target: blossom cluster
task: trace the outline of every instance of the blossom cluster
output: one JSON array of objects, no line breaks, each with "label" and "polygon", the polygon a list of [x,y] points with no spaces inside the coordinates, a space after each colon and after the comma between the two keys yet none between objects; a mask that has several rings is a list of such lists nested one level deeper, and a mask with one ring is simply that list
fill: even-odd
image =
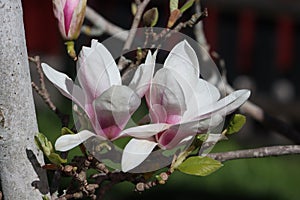
[{"label": "blossom cluster", "polygon": [[[55,148],[59,151],[67,151],[77,146],[93,136],[97,136],[102,141],[113,141],[123,137],[131,138],[123,150],[121,162],[121,169],[125,172],[135,168],[145,161],[156,148],[164,150],[171,149],[193,139],[194,135],[206,133],[212,128],[216,127],[223,121],[225,116],[231,113],[244,103],[250,97],[250,90],[237,90],[222,99],[218,89],[214,86],[200,77],[200,68],[197,56],[193,48],[184,40],[173,47],[165,61],[162,68],[155,72],[155,65],[157,52],[148,51],[145,62],[138,67],[132,79],[128,85],[123,85],[120,73],[113,57],[105,47],[96,40],[92,40],[91,47],[82,47],[77,63],[77,76],[79,85],[75,84],[71,78],[64,74],[55,70],[43,62],[42,67],[45,75],[58,89],[61,93],[82,108],[88,118],[91,128],[84,127],[76,134],[63,135],[56,140]],[[134,113],[141,106],[141,98],[145,98],[149,112],[149,123],[128,128],[126,126]]]}]

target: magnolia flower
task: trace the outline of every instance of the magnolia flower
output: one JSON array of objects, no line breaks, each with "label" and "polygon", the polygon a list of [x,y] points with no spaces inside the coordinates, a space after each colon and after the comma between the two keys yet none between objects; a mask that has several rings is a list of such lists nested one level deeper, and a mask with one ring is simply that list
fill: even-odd
[{"label": "magnolia flower", "polygon": [[223,117],[231,113],[245,102],[250,95],[250,91],[246,90],[239,90],[234,92],[220,100],[220,93],[216,87],[204,80],[200,78],[200,70],[196,54],[191,46],[185,40],[176,45],[165,60],[164,67],[156,72],[150,86],[149,90],[145,96],[148,104],[150,117],[152,123],[127,129],[123,133],[133,137],[126,146],[123,152],[122,161],[122,170],[126,172],[141,164],[157,146],[163,149],[171,149],[179,145],[193,136],[200,133],[206,133],[209,128],[218,126],[223,120]]},{"label": "magnolia flower", "polygon": [[[82,108],[85,112],[94,130],[98,137],[104,140],[114,140],[122,136],[121,133],[133,113],[139,106],[142,98],[148,89],[150,81],[153,75],[155,54],[152,56],[150,50],[147,55],[145,63],[140,65],[136,71],[131,81],[128,86],[122,85],[120,73],[116,64],[112,56],[106,48],[95,40],[92,40],[91,48],[87,47],[82,47],[77,64],[78,68],[77,78],[81,87],[75,85],[71,79],[66,75],[53,69],[45,63],[42,64],[42,69],[47,77],[59,90],[62,94],[70,99]],[[80,144],[95,134],[88,130],[83,130],[76,134],[70,135],[64,135],[57,139],[55,146],[56,150],[62,151],[66,151]]]},{"label": "magnolia flower", "polygon": [[80,33],[80,30],[84,19],[87,0],[53,0],[54,16],[58,19],[58,23],[59,29],[63,38],[66,40],[73,40],[77,39]]}]

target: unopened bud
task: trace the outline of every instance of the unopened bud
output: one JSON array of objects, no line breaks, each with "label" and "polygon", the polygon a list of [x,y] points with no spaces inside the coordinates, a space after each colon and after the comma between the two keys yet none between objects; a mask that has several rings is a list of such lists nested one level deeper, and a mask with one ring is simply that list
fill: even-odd
[{"label": "unopened bud", "polygon": [[78,38],[85,15],[86,6],[87,4],[87,0],[64,0],[66,1],[58,0],[53,0],[53,8],[54,14],[58,21],[59,30],[60,30],[62,37],[66,40],[75,40]]},{"label": "unopened bud", "polygon": [[169,18],[167,27],[169,28],[173,27],[173,26],[180,17],[182,13],[181,13],[179,9],[176,9],[172,11]]},{"label": "unopened bud", "polygon": [[151,27],[155,26],[158,20],[159,12],[158,14],[158,10],[155,6],[154,8],[148,10],[144,13],[143,18],[143,22],[145,26]]}]

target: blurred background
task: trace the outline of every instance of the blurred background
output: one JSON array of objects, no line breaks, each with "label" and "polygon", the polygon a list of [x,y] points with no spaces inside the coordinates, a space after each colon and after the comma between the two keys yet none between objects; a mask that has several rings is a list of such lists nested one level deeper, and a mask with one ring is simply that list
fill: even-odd
[{"label": "blurred background", "polygon": [[[202,7],[208,8],[208,17],[203,20],[205,33],[212,50],[217,52],[225,62],[227,71],[228,81],[236,88],[248,88],[252,90],[251,100],[264,109],[267,113],[284,121],[300,132],[300,103],[299,99],[300,89],[299,79],[300,75],[300,15],[300,1],[292,0],[225,0],[207,0],[202,2]],[[300,161],[300,156],[286,156],[284,157],[228,161],[222,169],[207,177],[195,177],[178,173],[170,178],[166,185],[156,187],[141,194],[131,192],[134,188],[133,184],[125,183],[115,186],[113,191],[109,192],[106,199],[162,199],[166,196],[170,199],[198,199],[202,198],[217,199],[278,199],[295,200],[300,198],[300,173],[299,169]],[[71,77],[75,77],[75,63],[67,56],[63,41],[60,36],[52,10],[52,0],[45,0],[38,3],[34,0],[25,0],[23,4],[26,37],[29,56],[39,55],[42,61],[46,62],[55,68],[65,72]],[[292,141],[280,133],[272,131],[248,116],[246,126],[236,135],[231,136],[229,141],[220,142],[213,151],[223,151],[256,147],[279,144],[294,144],[298,141]],[[130,7],[132,0],[115,0],[105,1],[89,0],[88,4],[109,21],[125,29],[129,29],[133,18]],[[35,95],[36,107],[40,131],[44,133],[54,141],[60,134],[60,124],[58,119],[45,105],[39,97]],[[158,7],[159,13],[158,26],[162,27],[166,25],[169,14],[168,1],[151,1],[147,8]],[[71,109],[71,103],[60,95],[50,84],[49,89],[53,100],[62,111],[69,113]],[[82,34],[76,44],[77,49],[80,50],[81,45],[90,45],[90,38]],[[182,21],[188,19],[194,12],[193,8],[183,15]],[[183,29],[184,33],[194,37],[192,28]],[[38,79],[33,65],[31,71],[33,81]],[[110,36],[102,35],[97,39],[102,40]],[[180,4],[186,2],[181,0]],[[73,154],[79,153],[75,150]]]}]

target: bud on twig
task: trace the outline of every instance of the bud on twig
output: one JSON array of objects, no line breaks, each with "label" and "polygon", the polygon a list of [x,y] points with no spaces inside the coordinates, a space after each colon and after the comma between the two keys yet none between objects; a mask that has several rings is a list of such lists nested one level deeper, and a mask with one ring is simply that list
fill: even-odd
[{"label": "bud on twig", "polygon": [[159,12],[158,14],[158,10],[155,6],[154,8],[148,10],[144,13],[143,18],[143,22],[145,26],[151,27],[155,26],[158,20]]}]

